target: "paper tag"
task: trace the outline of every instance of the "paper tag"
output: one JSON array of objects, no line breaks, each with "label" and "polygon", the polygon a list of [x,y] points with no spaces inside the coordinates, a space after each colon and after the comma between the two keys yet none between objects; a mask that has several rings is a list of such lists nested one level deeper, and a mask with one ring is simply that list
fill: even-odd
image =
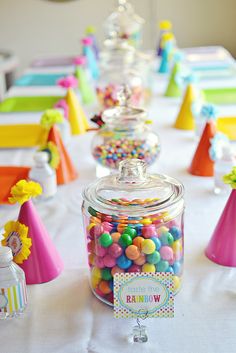
[{"label": "paper tag", "polygon": [[117,273],[114,277],[114,314],[115,318],[133,318],[145,316],[150,317],[170,318],[174,317],[174,307],[173,284],[173,276],[171,273],[161,272],[156,273]]}]

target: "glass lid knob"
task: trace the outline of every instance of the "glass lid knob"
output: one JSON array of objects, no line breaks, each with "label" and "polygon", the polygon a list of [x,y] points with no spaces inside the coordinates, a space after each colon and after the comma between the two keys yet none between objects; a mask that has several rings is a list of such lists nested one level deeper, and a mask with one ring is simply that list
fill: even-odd
[{"label": "glass lid knob", "polygon": [[128,159],[121,162],[120,161],[119,168],[119,173],[117,177],[117,181],[120,183],[135,183],[135,184],[146,181],[147,179],[146,170],[147,166],[145,162],[138,159],[134,159],[130,160]]}]

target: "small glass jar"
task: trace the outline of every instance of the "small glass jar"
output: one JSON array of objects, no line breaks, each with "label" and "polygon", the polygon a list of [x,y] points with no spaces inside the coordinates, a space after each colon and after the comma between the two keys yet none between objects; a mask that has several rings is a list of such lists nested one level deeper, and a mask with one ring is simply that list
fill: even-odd
[{"label": "small glass jar", "polygon": [[115,273],[136,272],[169,272],[173,274],[174,290],[176,294],[181,285],[181,280],[183,269],[184,223],[183,219],[184,203],[183,197],[184,189],[182,184],[173,178],[161,174],[151,175],[146,173],[146,164],[139,160],[125,160],[120,163],[119,174],[104,177],[90,184],[83,192],[83,200],[82,211],[88,251],[88,262],[90,270],[90,282],[93,293],[101,300],[108,304],[113,305],[113,277]]},{"label": "small glass jar", "polygon": [[[97,163],[98,168],[97,169],[97,175],[98,177],[109,174],[110,171],[118,169],[119,162],[125,159],[130,159],[137,158],[144,161],[149,165],[155,162],[160,152],[160,143],[159,138],[149,127],[147,123],[147,114],[145,110],[132,107],[128,104],[130,94],[127,88],[123,88],[123,91],[120,91],[120,105],[106,110],[102,113],[102,120],[106,123],[98,131],[92,141],[92,154]],[[106,173],[104,169],[104,174],[100,175],[101,167],[107,169]]]}]

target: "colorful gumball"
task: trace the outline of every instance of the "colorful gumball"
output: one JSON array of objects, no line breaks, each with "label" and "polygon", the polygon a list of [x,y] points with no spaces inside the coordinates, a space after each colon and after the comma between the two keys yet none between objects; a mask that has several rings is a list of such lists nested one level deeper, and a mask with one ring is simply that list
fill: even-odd
[{"label": "colorful gumball", "polygon": [[148,225],[145,225],[142,229],[142,234],[144,238],[148,238],[155,237],[157,235],[155,225],[151,225],[152,224]]},{"label": "colorful gumball", "polygon": [[130,245],[132,244],[132,238],[129,234],[125,233],[123,234],[122,234],[119,240],[119,244],[123,247],[125,248]]},{"label": "colorful gumball", "polygon": [[112,257],[110,254],[106,254],[103,258],[103,262],[105,267],[111,268],[115,266],[116,264],[116,258]]},{"label": "colorful gumball", "polygon": [[154,252],[156,248],[155,243],[150,239],[145,239],[142,243],[142,244],[141,248],[143,253],[146,254],[150,254]]},{"label": "colorful gumball", "polygon": [[142,248],[142,244],[144,240],[144,238],[140,236],[138,236],[134,238],[133,241],[133,245],[137,246],[137,247],[140,251]]},{"label": "colorful gumball", "polygon": [[147,255],[146,259],[148,263],[152,264],[156,264],[161,260],[161,256],[159,252],[157,251],[155,251],[151,254]]},{"label": "colorful gumball", "polygon": [[101,270],[101,276],[103,280],[107,280],[108,281],[112,279],[112,277],[111,270],[107,268],[105,268]]},{"label": "colorful gumball", "polygon": [[154,273],[156,272],[156,268],[155,265],[147,263],[143,265],[142,268],[142,272],[149,272]]},{"label": "colorful gumball", "polygon": [[169,265],[168,261],[162,260],[161,260],[157,263],[156,267],[156,271],[159,272],[166,272],[168,270],[169,266]]},{"label": "colorful gumball", "polygon": [[122,269],[127,269],[132,265],[132,261],[125,256],[126,255],[122,255],[117,259],[116,264]]},{"label": "colorful gumball", "polygon": [[123,252],[123,248],[118,243],[114,243],[108,248],[108,252],[113,258],[117,258],[121,256]]},{"label": "colorful gumball", "polygon": [[117,273],[124,273],[125,272],[124,269],[119,268],[121,267],[115,266],[114,266],[111,271],[112,276],[113,276]]},{"label": "colorful gumball", "polygon": [[127,271],[128,272],[141,273],[142,271],[142,267],[138,265],[134,264],[130,266]]},{"label": "colorful gumball", "polygon": [[124,231],[125,234],[129,234],[132,238],[136,237],[137,233],[135,229],[130,227],[126,227],[124,230]]},{"label": "colorful gumball", "polygon": [[111,289],[109,285],[109,282],[102,280],[99,284],[98,288],[103,294],[107,294],[111,293],[112,290]]},{"label": "colorful gumball", "polygon": [[130,245],[126,248],[125,253],[128,259],[133,260],[134,260],[138,259],[140,255],[140,251],[137,246],[133,245]]},{"label": "colorful gumball", "polygon": [[113,242],[111,235],[107,233],[103,233],[99,238],[98,240],[101,246],[106,248],[110,246]]},{"label": "colorful gumball", "polygon": [[180,237],[181,239],[182,233],[181,229],[175,226],[174,226],[172,227],[171,227],[169,231],[172,235],[174,239],[174,240],[178,240]]},{"label": "colorful gumball", "polygon": [[134,259],[134,264],[141,266],[146,262],[146,258],[145,254],[143,254],[141,253],[139,257],[135,260]]},{"label": "colorful gumball", "polygon": [[156,237],[151,237],[153,238],[149,238],[155,243],[156,249],[158,251],[159,251],[161,247],[161,243],[160,239]]},{"label": "colorful gumball", "polygon": [[160,250],[160,254],[162,259],[165,260],[169,261],[173,260],[174,256],[173,249],[171,247],[167,246],[162,246]]},{"label": "colorful gumball", "polygon": [[117,232],[115,232],[111,234],[112,239],[114,243],[118,243],[119,240],[121,236],[121,234]]}]

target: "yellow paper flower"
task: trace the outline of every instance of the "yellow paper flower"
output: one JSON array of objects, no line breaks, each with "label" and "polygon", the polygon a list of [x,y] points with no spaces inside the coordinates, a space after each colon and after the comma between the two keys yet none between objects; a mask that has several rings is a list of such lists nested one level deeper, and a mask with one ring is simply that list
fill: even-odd
[{"label": "yellow paper flower", "polygon": [[12,250],[14,262],[21,264],[28,258],[31,252],[30,249],[32,243],[31,239],[27,237],[28,233],[28,227],[21,223],[17,221],[9,221],[9,222],[5,224],[4,229],[5,231],[3,235],[2,246],[7,246],[11,248]]},{"label": "yellow paper flower", "polygon": [[231,189],[236,189],[236,167],[233,167],[231,173],[228,174],[223,177],[223,179],[224,183],[229,184],[233,188]]},{"label": "yellow paper flower", "polygon": [[50,129],[54,124],[58,123],[62,123],[64,118],[63,117],[63,116],[58,110],[54,109],[49,109],[45,111],[41,118],[40,122],[41,126],[42,126],[47,129]]},{"label": "yellow paper flower", "polygon": [[19,180],[11,189],[11,193],[12,197],[9,197],[9,199],[10,203],[14,203],[18,202],[21,205],[32,197],[36,197],[40,195],[42,192],[42,188],[40,184],[36,182],[23,180]]},{"label": "yellow paper flower", "polygon": [[46,152],[49,154],[49,160],[48,162],[50,166],[54,169],[58,169],[57,168],[60,162],[60,157],[59,152],[57,147],[54,143],[50,141],[50,142],[43,146],[38,150]]}]

